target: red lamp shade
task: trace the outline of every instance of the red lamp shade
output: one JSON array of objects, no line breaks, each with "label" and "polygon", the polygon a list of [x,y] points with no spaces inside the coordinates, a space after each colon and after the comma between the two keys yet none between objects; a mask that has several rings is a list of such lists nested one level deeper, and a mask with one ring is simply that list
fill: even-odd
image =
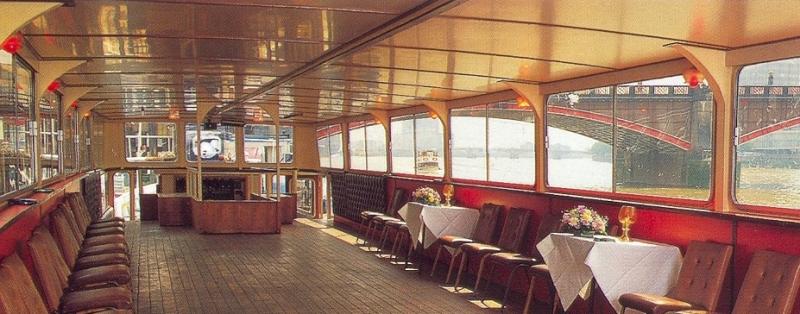
[{"label": "red lamp shade", "polygon": [[59,89],[61,86],[59,81],[54,81],[50,83],[47,88],[48,91],[53,92]]},{"label": "red lamp shade", "polygon": [[21,37],[19,34],[14,34],[5,39],[2,43],[2,49],[7,52],[11,54],[15,54],[22,48],[23,44]]},{"label": "red lamp shade", "polygon": [[690,68],[683,71],[682,75],[684,79],[685,83],[689,85],[689,87],[694,88],[698,87],[700,83],[704,80],[704,75],[699,71],[695,68]]},{"label": "red lamp shade", "polygon": [[78,104],[77,101],[73,101],[70,106],[71,108],[76,109],[78,108]]},{"label": "red lamp shade", "polygon": [[435,119],[437,119],[439,117],[438,114],[433,111],[430,111],[429,114],[430,118]]}]

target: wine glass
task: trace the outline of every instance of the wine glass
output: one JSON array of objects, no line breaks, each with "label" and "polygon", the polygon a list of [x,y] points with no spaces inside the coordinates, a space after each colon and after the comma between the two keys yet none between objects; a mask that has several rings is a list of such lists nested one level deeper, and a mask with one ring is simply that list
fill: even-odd
[{"label": "wine glass", "polygon": [[445,184],[443,187],[442,194],[444,195],[445,199],[445,206],[452,206],[450,202],[454,192],[454,188],[452,184]]},{"label": "wine glass", "polygon": [[618,216],[619,221],[622,226],[623,233],[619,240],[626,241],[630,241],[629,233],[631,225],[635,223],[636,219],[636,207],[628,205],[625,205],[620,208]]}]

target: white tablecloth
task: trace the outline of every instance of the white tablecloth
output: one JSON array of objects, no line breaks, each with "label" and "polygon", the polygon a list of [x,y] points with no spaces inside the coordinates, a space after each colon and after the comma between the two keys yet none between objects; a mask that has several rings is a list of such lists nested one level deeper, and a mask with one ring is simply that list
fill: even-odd
[{"label": "white tablecloth", "polygon": [[471,237],[477,223],[479,215],[479,211],[474,209],[452,206],[448,207],[442,206],[434,206],[424,205],[419,203],[409,202],[398,211],[399,215],[406,221],[410,232],[412,236],[416,236],[417,241],[413,241],[415,249],[418,242],[422,242],[423,238],[422,228],[424,225],[425,229],[423,248],[427,248],[435,242],[440,236],[449,235],[464,237]]},{"label": "white tablecloth", "polygon": [[570,234],[553,233],[536,245],[548,266],[563,307],[568,308],[578,296],[587,298],[592,278],[594,278],[607,299],[618,313],[622,307],[617,300],[622,294],[635,292],[659,295],[666,295],[676,281],[682,262],[681,252],[677,247],[663,244],[640,242],[596,242],[588,238],[575,237]]}]

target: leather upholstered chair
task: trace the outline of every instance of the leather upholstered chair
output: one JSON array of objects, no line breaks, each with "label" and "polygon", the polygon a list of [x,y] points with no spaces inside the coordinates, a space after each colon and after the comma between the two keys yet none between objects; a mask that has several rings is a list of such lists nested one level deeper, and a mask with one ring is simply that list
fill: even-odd
[{"label": "leather upholstered chair", "polygon": [[[503,208],[500,204],[485,203],[480,210],[478,221],[471,237],[467,238],[449,235],[442,236],[436,240],[440,245],[437,251],[431,270],[430,276],[433,277],[443,248],[447,247],[455,249],[466,243],[477,242],[489,243],[493,241],[493,237],[497,228],[499,215]],[[459,251],[456,251],[451,258],[450,265],[445,283],[449,282],[455,262],[458,256]]]},{"label": "leather upholstered chair", "polygon": [[750,264],[733,309],[732,314],[761,313],[784,314],[792,313],[792,308],[795,303],[800,285],[800,256],[789,255],[763,250],[755,253]]},{"label": "leather upholstered chair", "polygon": [[110,252],[85,256],[80,256],[80,245],[73,229],[66,218],[70,215],[63,209],[58,209],[50,215],[53,232],[53,235],[61,250],[62,256],[69,267],[74,270],[78,270],[107,265],[119,264],[128,265],[129,261],[127,254],[124,251]]},{"label": "leather upholstered chair", "polygon": [[693,241],[688,246],[676,284],[666,296],[662,296],[633,293],[624,294],[618,299],[622,306],[622,314],[626,308],[632,308],[650,314],[660,314],[672,311],[691,310],[715,311],[717,306],[722,287],[731,257],[733,248],[729,245],[719,244],[707,242]]},{"label": "leather upholstered chair", "polygon": [[[365,237],[365,244],[373,238],[374,239],[379,229],[381,233],[378,239],[379,243],[386,234],[386,223],[393,221],[399,222],[402,219],[397,218],[397,212],[405,203],[405,190],[401,189],[395,189],[393,196],[393,201],[385,214],[372,217],[369,220],[368,226]],[[380,250],[380,244],[375,246]]]},{"label": "leather upholstered chair", "polygon": [[19,313],[46,314],[48,311],[44,302],[39,294],[31,276],[22,261],[16,253],[5,257],[0,265],[0,314],[14,314]]},{"label": "leather upholstered chair", "polygon": [[[384,245],[387,240],[389,235],[389,231],[392,230],[395,235],[395,239],[398,239],[397,235],[402,231],[408,231],[406,222],[402,220],[402,218],[398,217],[398,220],[389,220],[385,222],[382,234],[381,234],[379,250],[383,250]],[[398,211],[407,203],[407,199],[406,190],[397,188],[394,192],[391,204],[390,205],[394,210],[397,216],[399,216]],[[402,226],[406,226],[406,228],[401,228]]]},{"label": "leather upholstered chair", "polygon": [[[511,268],[512,270],[507,279],[502,305],[504,308],[506,303],[512,281],[517,271],[535,265],[543,263],[541,255],[536,248],[536,244],[553,232],[557,232],[560,225],[560,217],[555,215],[545,214],[539,224],[535,238],[530,245],[529,254],[513,252],[503,252],[490,254],[486,259],[486,262],[489,266],[487,277],[491,278],[495,266],[498,265]],[[476,293],[478,287],[476,282]],[[531,274],[529,271],[524,274]],[[534,281],[532,277],[531,281]]]},{"label": "leather upholstered chair", "polygon": [[[789,255],[766,250],[762,250],[755,253],[751,261],[734,305],[732,314],[768,313],[773,314],[790,314],[795,303],[800,285],[800,256]],[[669,312],[676,314],[707,314],[707,311],[697,310]]]},{"label": "leather upholstered chair", "polygon": [[481,257],[475,284],[475,292],[479,287],[480,279],[484,270],[486,259],[490,254],[502,252],[519,252],[524,241],[525,235],[528,227],[531,214],[531,210],[520,208],[511,208],[505,220],[501,234],[499,239],[495,245],[486,243],[475,242],[462,244],[456,250],[462,252],[463,256],[460,263],[455,283],[453,288],[458,289],[465,266],[468,265],[469,257],[475,255]]},{"label": "leather upholstered chair", "polygon": [[54,241],[44,227],[37,228],[28,244],[30,250],[34,268],[48,312],[72,313],[95,309],[113,308],[126,310],[132,308],[132,293],[128,286],[121,286],[113,280],[123,275],[117,271],[128,267],[120,266],[107,266],[71,273],[68,267],[59,253]]}]

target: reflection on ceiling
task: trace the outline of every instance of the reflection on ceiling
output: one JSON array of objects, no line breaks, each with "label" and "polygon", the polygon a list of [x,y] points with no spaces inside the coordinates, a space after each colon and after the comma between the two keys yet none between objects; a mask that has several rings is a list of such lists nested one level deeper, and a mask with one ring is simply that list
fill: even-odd
[{"label": "reflection on ceiling", "polygon": [[791,2],[749,1],[690,1],[488,0],[398,0],[264,1],[246,0],[224,1],[198,0],[187,2],[160,0],[117,1],[108,0],[76,0],[74,7],[61,7],[35,19],[21,31],[28,45],[43,60],[86,60],[61,78],[64,87],[94,87],[79,101],[98,103],[93,112],[107,119],[179,117],[193,120],[198,108],[214,107],[213,118],[244,121],[271,120],[259,105],[278,106],[281,120],[297,123],[314,123],[339,117],[361,115],[373,110],[389,110],[418,105],[423,100],[445,101],[505,90],[507,81],[537,84],[590,75],[680,58],[674,50],[663,46],[677,42],[727,49],[790,38],[800,26]]}]

